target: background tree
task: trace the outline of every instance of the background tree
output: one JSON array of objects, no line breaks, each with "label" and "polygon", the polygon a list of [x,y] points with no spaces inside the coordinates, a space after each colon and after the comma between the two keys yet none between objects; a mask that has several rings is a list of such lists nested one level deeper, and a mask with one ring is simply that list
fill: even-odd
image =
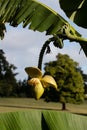
[{"label": "background tree", "polygon": [[84,80],[84,86],[85,92],[83,93],[87,94],[87,74],[85,74],[82,70],[80,66],[78,69],[78,72],[79,70]]},{"label": "background tree", "polygon": [[30,86],[29,88],[29,86],[26,79],[22,80],[24,81],[19,80],[17,84],[18,86],[16,90],[17,96],[20,97],[30,97],[28,98],[32,97],[32,91]]},{"label": "background tree", "polygon": [[18,73],[14,73],[14,72],[16,68],[13,64],[9,64],[9,62],[7,61],[5,56],[3,55],[5,54],[3,50],[1,48],[0,53],[0,96],[11,96],[15,94],[15,91],[17,86],[17,82],[15,77],[17,74]]},{"label": "background tree", "polygon": [[65,54],[64,55],[59,53],[56,57],[58,59],[56,60],[45,64],[45,74],[49,74],[53,76],[56,81],[58,85],[58,90],[60,91],[56,92],[56,96],[55,93],[52,93],[53,90],[49,91],[51,94],[48,95],[51,95],[50,98],[52,97],[52,98],[57,100],[58,101],[62,103],[62,108],[63,110],[66,109],[66,103],[79,103],[83,101],[84,99],[84,82],[82,76],[78,70],[77,71],[78,65],[78,63],[74,61],[69,56]]}]

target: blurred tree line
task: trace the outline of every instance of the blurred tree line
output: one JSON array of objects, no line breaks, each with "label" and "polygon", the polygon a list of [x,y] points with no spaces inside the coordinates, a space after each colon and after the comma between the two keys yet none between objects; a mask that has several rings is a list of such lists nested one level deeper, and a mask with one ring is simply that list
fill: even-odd
[{"label": "blurred tree line", "polygon": [[[6,58],[5,55],[4,51],[1,48],[0,53],[0,97],[32,97],[31,87],[29,87],[28,83],[27,85],[27,81],[25,78],[22,82],[21,79],[19,82],[16,78],[16,75],[19,73],[15,73],[15,70],[18,68],[14,66],[15,65],[9,63]],[[75,79],[78,80],[75,78],[79,77],[78,81],[77,81],[76,81],[78,85],[76,85],[81,87],[81,86],[83,81],[79,75],[78,73],[74,73],[75,75],[74,77],[72,76],[73,70],[71,65],[73,63],[74,67],[76,70],[76,72],[79,72],[82,76],[84,80],[85,90],[84,94],[85,93],[87,93],[87,74],[84,74],[80,67],[78,67],[78,63],[73,61],[68,55],[66,55],[58,54],[57,56],[57,60],[55,61],[50,62],[45,64],[45,73],[43,74],[49,74],[53,76],[57,82],[58,83],[58,87],[62,85],[64,85],[63,82],[64,79],[67,82],[70,81],[70,83],[72,82],[70,78],[68,77],[70,77],[70,73],[73,78],[72,78],[74,81],[75,83]],[[57,101],[59,97],[58,93],[53,89],[51,88],[50,90],[46,90],[43,96],[46,100],[48,99],[53,101]],[[63,87],[64,91],[60,88],[62,87],[58,88],[61,89],[60,93],[67,95],[63,92],[65,91],[68,91],[70,90],[71,92],[70,88],[70,86],[72,90],[72,85],[70,84],[69,83],[67,87],[67,83],[66,82],[67,90],[65,90]],[[66,73],[65,71],[63,63],[65,64],[66,68],[67,68],[67,72],[69,71],[71,72],[69,73]],[[68,61],[71,62],[71,64],[69,62],[69,66],[63,62],[65,61],[63,60],[66,59],[67,59],[66,63],[68,63]],[[80,85],[79,86],[79,82],[77,82],[81,79],[82,80]],[[57,78],[61,79],[59,83]],[[62,95],[61,100],[64,100]],[[58,61],[58,60],[60,56],[60,61]],[[65,75],[66,75],[68,76],[66,77]],[[70,97],[69,100],[71,100]],[[61,66],[62,63],[62,68]],[[67,78],[67,80],[65,79],[66,78]],[[68,95],[70,94],[69,92]],[[78,86],[77,88],[79,88]]]},{"label": "blurred tree line", "polygon": [[3,50],[0,50],[0,97],[5,97],[3,96],[7,97],[15,95],[16,89],[17,84],[15,76],[18,74],[16,73],[14,73],[14,71],[16,68],[13,64],[9,64],[8,61],[7,62],[5,55],[4,57],[5,52],[4,54]]},{"label": "blurred tree line", "polygon": [[27,84],[27,80],[19,81],[16,79],[16,75],[19,73],[15,73],[15,70],[18,68],[16,67],[12,64],[9,63],[6,58],[5,55],[4,51],[1,49],[0,50],[0,97],[28,97],[26,96],[30,95],[30,93],[29,88]]}]

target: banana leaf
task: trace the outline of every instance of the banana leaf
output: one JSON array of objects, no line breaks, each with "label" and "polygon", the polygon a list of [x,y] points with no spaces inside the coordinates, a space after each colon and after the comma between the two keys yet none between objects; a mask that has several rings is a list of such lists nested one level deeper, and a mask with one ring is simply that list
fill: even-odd
[{"label": "banana leaf", "polygon": [[71,1],[65,0],[59,0],[61,9],[63,9],[63,10],[69,18],[73,21],[78,25],[82,27],[87,28],[87,20],[86,18],[87,14],[86,16],[87,8],[87,0],[69,0]]},{"label": "banana leaf", "polygon": [[2,114],[1,112],[0,117],[0,129],[3,130],[36,130],[34,129],[39,130],[41,130],[41,112],[36,110],[37,111],[31,110],[33,111],[28,111],[24,112],[20,111],[21,112],[14,112],[4,113]]},{"label": "banana leaf", "polygon": [[[84,27],[82,28],[87,28],[87,21],[86,17],[87,7],[87,0],[69,0],[71,1],[65,0],[59,0],[60,6],[61,8],[69,18],[79,26]],[[85,53],[86,57],[87,55],[87,44],[86,44],[83,42],[79,42],[79,44],[80,44],[82,48]]]},{"label": "banana leaf", "polygon": [[86,130],[87,128],[87,117],[85,116],[74,114],[67,112],[58,111],[50,110],[38,110],[34,109],[36,110],[21,111],[13,112],[4,113],[0,113],[0,129],[3,130]]},{"label": "banana leaf", "polygon": [[56,12],[47,6],[39,2],[37,1],[39,0],[15,0],[17,1],[13,0],[3,0],[5,1],[0,0],[0,23],[7,23],[5,22],[11,23],[9,24],[13,26],[17,26],[21,23],[23,23],[23,27],[29,26],[29,29],[31,29],[35,31],[36,30],[41,32],[46,31],[50,34],[53,34],[65,24],[66,20],[65,20]]}]

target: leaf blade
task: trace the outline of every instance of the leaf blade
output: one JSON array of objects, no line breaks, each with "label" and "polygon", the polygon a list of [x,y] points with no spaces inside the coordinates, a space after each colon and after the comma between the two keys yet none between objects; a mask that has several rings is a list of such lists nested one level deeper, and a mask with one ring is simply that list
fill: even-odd
[{"label": "leaf blade", "polygon": [[74,0],[76,1],[72,0],[70,2],[67,0],[66,1],[62,0],[58,1],[60,2],[61,9],[63,9],[63,10],[69,18],[73,21],[78,25],[82,27],[87,28],[87,19],[84,18],[86,18],[86,14],[87,8],[86,9],[87,5],[87,1],[85,0]]}]

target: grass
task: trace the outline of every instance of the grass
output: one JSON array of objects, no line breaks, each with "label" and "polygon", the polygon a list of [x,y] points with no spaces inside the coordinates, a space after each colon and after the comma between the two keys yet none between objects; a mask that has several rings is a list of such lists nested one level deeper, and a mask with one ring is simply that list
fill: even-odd
[{"label": "grass", "polygon": [[[17,111],[22,110],[37,109],[44,109],[61,110],[62,105],[59,103],[50,102],[48,103],[43,101],[45,100],[41,99],[37,101],[35,99],[29,98],[0,98],[0,112],[6,112]],[[73,104],[66,103],[68,104],[66,104],[67,108],[68,111],[71,112],[80,114],[87,115],[87,101],[85,101],[85,102],[79,105]]]}]

